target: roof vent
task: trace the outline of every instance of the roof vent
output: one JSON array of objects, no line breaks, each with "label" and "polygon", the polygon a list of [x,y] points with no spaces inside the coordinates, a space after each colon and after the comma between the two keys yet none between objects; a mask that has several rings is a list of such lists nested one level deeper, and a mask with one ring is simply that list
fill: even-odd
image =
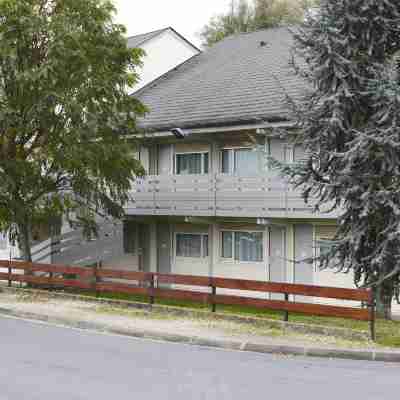
[{"label": "roof vent", "polygon": [[261,46],[259,47],[263,47],[267,46],[268,43],[265,41],[260,41],[259,45]]}]

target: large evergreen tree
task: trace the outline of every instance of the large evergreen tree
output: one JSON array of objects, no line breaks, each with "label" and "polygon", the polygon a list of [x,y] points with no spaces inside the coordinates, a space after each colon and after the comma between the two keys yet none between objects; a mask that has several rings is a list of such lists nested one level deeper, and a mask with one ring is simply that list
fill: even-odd
[{"label": "large evergreen tree", "polygon": [[141,51],[128,49],[123,27],[113,23],[114,7],[107,0],[0,0],[0,229],[16,233],[26,260],[31,259],[30,238],[33,225],[55,216],[68,215],[77,210],[86,210],[79,213],[79,223],[87,230],[94,230],[96,213],[117,217],[123,217],[123,203],[127,200],[131,182],[142,170],[140,163],[132,157],[132,150],[124,137],[135,132],[135,118],[146,110],[139,102],[127,94],[127,89],[138,80],[135,72],[140,63]]},{"label": "large evergreen tree", "polygon": [[302,189],[305,199],[315,201],[317,208],[326,208],[328,204],[340,213],[338,232],[330,250],[320,258],[321,267],[337,266],[344,272],[353,271],[357,285],[369,285],[378,289],[378,302],[384,315],[390,319],[391,303],[400,286],[400,91],[397,70],[396,54],[400,49],[400,2],[396,0],[321,0],[319,14],[309,18],[296,35],[296,45],[307,66],[298,71],[309,80],[312,89],[302,105],[296,107],[300,131],[299,139],[306,148],[308,156],[303,164],[285,170]]}]

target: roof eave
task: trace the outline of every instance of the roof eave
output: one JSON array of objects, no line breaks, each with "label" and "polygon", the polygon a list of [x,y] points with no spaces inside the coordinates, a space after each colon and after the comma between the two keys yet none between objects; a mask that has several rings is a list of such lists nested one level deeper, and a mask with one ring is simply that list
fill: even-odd
[{"label": "roof eave", "polygon": [[188,127],[189,126],[168,126],[156,128],[141,128],[146,137],[164,137],[173,136],[172,129],[179,128],[190,134],[212,133],[240,131],[264,129],[283,128],[293,128],[296,126],[296,122],[286,119],[278,119],[274,121],[258,121],[235,123],[207,124]]}]

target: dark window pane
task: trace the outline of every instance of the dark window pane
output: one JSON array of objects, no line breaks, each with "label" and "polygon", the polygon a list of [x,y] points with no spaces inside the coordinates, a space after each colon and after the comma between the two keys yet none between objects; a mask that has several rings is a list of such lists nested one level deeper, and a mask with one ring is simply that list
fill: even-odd
[{"label": "dark window pane", "polygon": [[202,174],[202,154],[178,154],[176,157],[176,173],[179,175],[198,174]]},{"label": "dark window pane", "polygon": [[201,257],[201,246],[202,236],[194,234],[176,234],[176,255],[180,257]]},{"label": "dark window pane", "polygon": [[253,233],[247,232],[235,232],[235,259],[241,261],[250,261],[259,262],[263,260],[263,236],[262,232],[257,232]]},{"label": "dark window pane", "polygon": [[135,241],[136,229],[136,225],[134,222],[130,221],[124,221],[123,226],[123,243],[124,253],[127,254],[134,254],[135,252]]},{"label": "dark window pane", "polygon": [[206,153],[203,155],[204,159],[204,174],[208,174],[209,172],[209,155],[210,154]]},{"label": "dark window pane", "polygon": [[233,232],[222,232],[222,257],[225,258],[231,258],[233,257],[232,248],[233,236]]},{"label": "dark window pane", "polygon": [[231,172],[230,169],[230,155],[231,151],[229,150],[222,150],[221,154],[222,158],[221,172],[223,173],[227,173],[227,174]]},{"label": "dark window pane", "polygon": [[209,255],[209,250],[208,245],[209,247],[208,235],[204,235],[203,238],[203,257],[208,257]]}]

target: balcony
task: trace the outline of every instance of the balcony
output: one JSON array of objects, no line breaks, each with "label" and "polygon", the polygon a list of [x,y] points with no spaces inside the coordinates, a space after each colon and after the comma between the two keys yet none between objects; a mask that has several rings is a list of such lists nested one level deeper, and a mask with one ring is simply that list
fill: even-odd
[{"label": "balcony", "polygon": [[312,212],[312,207],[305,204],[299,191],[294,190],[278,175],[272,173],[264,176],[235,176],[223,174],[195,175],[168,175],[148,176],[144,179],[136,182],[133,186],[131,194],[132,200],[126,207],[127,215],[155,215],[233,217],[251,217],[260,218],[264,217],[285,218],[334,218],[334,214],[316,214]]}]

